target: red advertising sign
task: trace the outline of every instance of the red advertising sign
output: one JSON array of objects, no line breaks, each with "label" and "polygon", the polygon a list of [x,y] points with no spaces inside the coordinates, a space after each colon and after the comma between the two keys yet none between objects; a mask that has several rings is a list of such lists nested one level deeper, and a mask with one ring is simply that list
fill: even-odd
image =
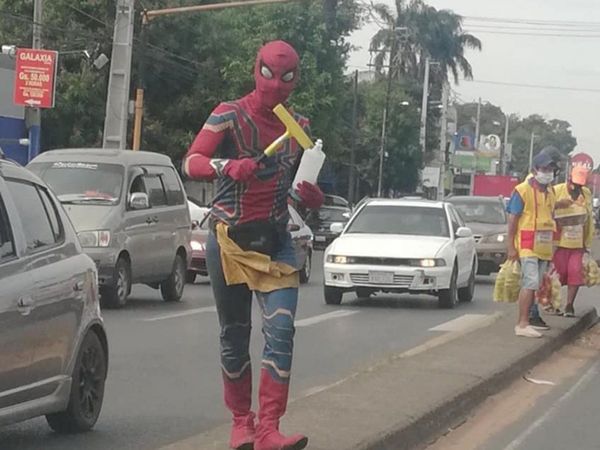
[{"label": "red advertising sign", "polygon": [[41,108],[52,108],[54,105],[56,72],[57,66],[58,52],[46,50],[28,49],[18,48],[16,55],[16,64],[14,94],[14,104],[22,106],[27,106]]},{"label": "red advertising sign", "polygon": [[509,197],[511,196],[515,186],[519,184],[519,179],[511,176],[493,175],[475,175],[473,183],[473,195],[480,196],[500,196]]}]

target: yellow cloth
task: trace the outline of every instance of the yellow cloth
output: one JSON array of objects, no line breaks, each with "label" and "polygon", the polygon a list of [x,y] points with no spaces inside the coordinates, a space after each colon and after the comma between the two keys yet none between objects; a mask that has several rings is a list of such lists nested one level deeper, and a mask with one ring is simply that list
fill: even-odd
[{"label": "yellow cloth", "polygon": [[[587,187],[583,187],[582,194],[576,202],[587,209],[587,213],[586,222],[582,225],[574,225],[569,227],[565,227],[561,230],[560,239],[558,245],[559,247],[575,249],[580,248],[591,248],[592,242],[594,235],[594,224],[592,204],[592,193]],[[562,183],[555,186],[556,202],[565,199],[571,199],[567,183]]]},{"label": "yellow cloth", "polygon": [[299,284],[299,277],[297,269],[285,263],[273,261],[269,256],[256,252],[242,250],[228,235],[228,227],[222,223],[216,225],[216,234],[219,245],[223,271],[227,285],[247,284],[250,290],[266,293],[285,288],[297,288]]},{"label": "yellow cloth", "polygon": [[551,260],[553,255],[553,234],[555,230],[555,223],[553,217],[553,212],[555,205],[555,195],[552,187],[548,186],[547,191],[542,192],[532,185],[528,180],[515,187],[524,204],[524,209],[518,220],[517,232],[515,239],[515,244],[521,258],[528,257],[536,257],[542,260]]}]

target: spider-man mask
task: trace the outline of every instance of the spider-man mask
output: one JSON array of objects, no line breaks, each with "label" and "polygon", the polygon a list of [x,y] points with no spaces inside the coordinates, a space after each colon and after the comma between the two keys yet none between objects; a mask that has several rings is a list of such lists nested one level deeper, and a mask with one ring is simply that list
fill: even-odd
[{"label": "spider-man mask", "polygon": [[283,41],[273,41],[266,44],[259,50],[256,61],[254,74],[256,85],[256,94],[261,105],[269,109],[273,108],[278,104],[286,101],[295,87],[299,76],[299,57],[293,47]]}]

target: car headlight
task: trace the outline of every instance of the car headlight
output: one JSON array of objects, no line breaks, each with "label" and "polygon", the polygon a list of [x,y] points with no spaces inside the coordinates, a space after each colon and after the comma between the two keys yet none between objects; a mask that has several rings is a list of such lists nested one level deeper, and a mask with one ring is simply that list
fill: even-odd
[{"label": "car headlight", "polygon": [[440,258],[433,259],[429,258],[431,259],[425,259],[415,260],[413,265],[414,265],[426,268],[439,267],[445,266],[446,265],[445,260]]},{"label": "car headlight", "polygon": [[78,233],[78,238],[82,247],[86,248],[95,247],[108,247],[110,243],[110,231],[106,230],[96,230],[94,231],[86,231]]},{"label": "car headlight", "polygon": [[503,243],[506,241],[507,235],[506,233],[499,233],[497,234],[490,235],[483,238],[482,238],[481,242],[488,243]]},{"label": "car headlight", "polygon": [[340,264],[350,264],[354,263],[355,259],[352,257],[337,255],[328,255],[327,258],[327,262],[331,263]]},{"label": "car headlight", "polygon": [[197,251],[204,251],[205,249],[205,245],[202,243],[198,241],[192,240],[191,242],[191,246],[192,250]]}]

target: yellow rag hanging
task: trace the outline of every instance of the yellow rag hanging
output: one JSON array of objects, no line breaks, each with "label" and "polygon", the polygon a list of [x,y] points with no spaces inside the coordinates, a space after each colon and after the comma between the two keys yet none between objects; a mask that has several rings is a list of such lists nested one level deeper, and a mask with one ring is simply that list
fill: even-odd
[{"label": "yellow rag hanging", "polygon": [[299,277],[297,269],[285,263],[273,261],[269,256],[256,252],[242,250],[228,235],[228,227],[222,223],[216,225],[216,234],[219,245],[223,271],[227,285],[247,284],[250,290],[268,293],[282,288],[297,288],[299,284]]}]

